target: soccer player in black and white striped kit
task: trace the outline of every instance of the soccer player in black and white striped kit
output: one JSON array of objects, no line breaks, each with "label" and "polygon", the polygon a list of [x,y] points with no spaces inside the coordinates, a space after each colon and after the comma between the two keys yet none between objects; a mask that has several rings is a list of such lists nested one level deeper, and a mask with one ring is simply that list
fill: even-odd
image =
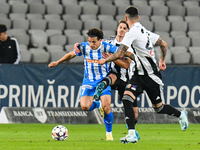
[{"label": "soccer player in black and white striped kit", "polygon": [[[111,64],[111,70],[107,76],[107,77],[103,79],[96,89],[96,93],[94,95],[94,99],[98,99],[100,96],[102,91],[107,88],[108,85],[111,85],[111,89],[113,90],[117,90],[119,95],[119,98],[121,101],[128,81],[132,77],[135,64],[131,59],[127,57],[124,57],[120,60],[124,60],[122,61],[117,62],[117,60]],[[120,20],[118,26],[117,31],[117,35],[115,36],[109,37],[111,38],[107,40],[103,40],[114,45],[119,46],[129,28],[128,25],[125,20]],[[133,105],[133,109],[135,114],[135,123],[137,123],[138,113],[137,101],[134,101]],[[110,54],[104,53],[103,54],[104,58],[108,57],[109,55]],[[140,137],[136,130],[136,134],[138,138],[139,140],[140,138]],[[132,48],[131,48],[127,51],[133,52]],[[100,110],[102,117],[104,112]],[[124,67],[119,67],[122,66]]]},{"label": "soccer player in black and white striped kit", "polygon": [[[134,122],[135,118],[134,112],[132,107],[132,104],[141,93],[142,93],[144,89],[147,93],[153,105],[154,110],[159,114],[166,114],[174,116],[179,118],[179,122],[183,131],[187,129],[188,125],[187,112],[183,110],[181,112],[170,105],[164,104],[162,102],[162,94],[163,90],[162,89],[164,85],[162,81],[160,71],[166,69],[165,59],[167,50],[167,43],[162,40],[160,36],[154,33],[149,31],[137,21],[139,21],[138,9],[133,6],[129,6],[125,11],[125,19],[128,24],[130,29],[125,35],[118,50],[112,55],[105,59],[100,59],[100,64],[103,64],[107,62],[114,61],[125,56],[127,56],[136,62],[134,75],[133,76],[126,87],[123,98],[122,98],[124,106],[126,119],[127,124],[129,129],[128,133],[129,134],[119,140],[123,143],[136,143],[138,140],[135,133],[135,126]],[[154,54],[154,50],[153,45],[159,45],[161,50],[161,54],[159,62],[159,66],[157,65],[156,60]],[[134,54],[127,51],[131,46],[134,50]]]}]

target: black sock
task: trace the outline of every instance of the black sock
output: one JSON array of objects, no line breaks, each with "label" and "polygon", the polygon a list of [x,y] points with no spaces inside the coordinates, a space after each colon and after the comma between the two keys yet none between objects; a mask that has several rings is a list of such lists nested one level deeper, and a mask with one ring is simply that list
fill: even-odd
[{"label": "black sock", "polygon": [[111,86],[112,80],[108,75],[107,77],[102,80],[101,83],[102,81],[105,85],[104,89],[106,89],[110,84]]},{"label": "black sock", "polygon": [[124,109],[125,113],[125,119],[128,126],[128,129],[135,129],[135,116],[134,111],[132,105],[132,103],[128,100],[123,100]]},{"label": "black sock", "polygon": [[138,121],[139,120],[135,119],[135,126],[136,124]]},{"label": "black sock", "polygon": [[175,108],[170,105],[165,104],[160,107],[154,110],[157,111],[155,112],[162,114],[166,114],[175,116],[179,118],[181,114],[181,112]]}]

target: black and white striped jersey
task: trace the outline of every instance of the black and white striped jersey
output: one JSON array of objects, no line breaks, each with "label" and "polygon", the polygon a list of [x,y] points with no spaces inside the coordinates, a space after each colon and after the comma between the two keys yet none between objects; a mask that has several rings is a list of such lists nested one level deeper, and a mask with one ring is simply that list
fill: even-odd
[{"label": "black and white striped jersey", "polygon": [[[134,64],[135,64],[134,61],[132,61],[129,68],[127,69],[123,68],[119,66],[113,62],[111,64],[111,70],[117,73],[120,77],[120,79],[124,81],[125,82],[127,82],[130,78],[131,80],[131,78],[133,74]],[[110,39],[106,40],[105,41],[114,45],[119,46],[120,46],[121,42],[118,42],[115,36],[111,36],[113,37],[110,37]],[[127,51],[129,51],[133,52],[131,48]]]},{"label": "black and white striped jersey", "polygon": [[137,56],[135,57],[136,63],[136,70],[137,70],[139,75],[147,75],[153,79],[156,82],[161,85],[163,85],[162,80],[157,76],[159,71],[155,57],[153,44],[154,46],[159,37],[160,36],[148,30],[138,22],[136,23],[134,23],[132,27],[130,29],[125,35],[124,39],[122,41],[123,44],[133,48],[134,54]]}]

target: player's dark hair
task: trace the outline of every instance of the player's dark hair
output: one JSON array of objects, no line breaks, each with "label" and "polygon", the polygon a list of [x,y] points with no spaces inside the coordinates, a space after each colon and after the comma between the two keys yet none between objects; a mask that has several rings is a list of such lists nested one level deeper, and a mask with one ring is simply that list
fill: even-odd
[{"label": "player's dark hair", "polygon": [[6,25],[2,24],[0,24],[0,33],[8,31],[7,30],[7,29]]},{"label": "player's dark hair", "polygon": [[138,8],[133,6],[130,6],[126,8],[125,13],[126,15],[127,13],[130,17],[131,18],[137,19],[135,18],[137,18],[139,13],[137,12],[139,12]]},{"label": "player's dark hair", "polygon": [[129,27],[126,21],[124,20],[120,20],[118,24],[119,27],[119,24],[123,23],[126,24],[126,25],[129,30]]},{"label": "player's dark hair", "polygon": [[101,29],[97,28],[90,28],[87,33],[88,36],[91,37],[97,37],[98,41],[99,39],[103,39],[103,35],[104,37],[103,32]]}]

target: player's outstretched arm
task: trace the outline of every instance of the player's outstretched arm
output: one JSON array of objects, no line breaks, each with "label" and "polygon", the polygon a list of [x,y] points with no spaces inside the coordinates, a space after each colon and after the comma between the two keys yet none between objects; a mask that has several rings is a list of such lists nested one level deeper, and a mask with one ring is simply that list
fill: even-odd
[{"label": "player's outstretched arm", "polygon": [[65,61],[67,61],[75,57],[77,55],[73,52],[75,51],[72,51],[68,53],[62,57],[62,58],[55,62],[51,62],[48,66],[50,68],[54,67],[61,63]]},{"label": "player's outstretched arm", "polygon": [[165,59],[167,51],[167,43],[160,38],[159,38],[155,44],[160,46],[161,51],[159,63],[159,69],[161,70],[165,70],[166,68]]},{"label": "player's outstretched arm", "polygon": [[[119,60],[114,61],[114,63],[121,67],[126,68],[124,69],[128,69],[130,65],[131,61],[131,59],[124,57],[121,59],[117,59]],[[111,55],[113,54],[109,53],[104,53],[106,52],[102,53],[103,58],[107,58]]]},{"label": "player's outstretched arm", "polygon": [[81,52],[79,48],[78,49],[79,43],[75,43],[74,45],[74,49],[76,53],[80,53]]},{"label": "player's outstretched arm", "polygon": [[101,65],[105,64],[107,62],[114,61],[123,57],[126,55],[126,52],[128,48],[126,45],[121,44],[118,50],[113,54],[112,55],[105,59],[101,59],[100,62]]}]

